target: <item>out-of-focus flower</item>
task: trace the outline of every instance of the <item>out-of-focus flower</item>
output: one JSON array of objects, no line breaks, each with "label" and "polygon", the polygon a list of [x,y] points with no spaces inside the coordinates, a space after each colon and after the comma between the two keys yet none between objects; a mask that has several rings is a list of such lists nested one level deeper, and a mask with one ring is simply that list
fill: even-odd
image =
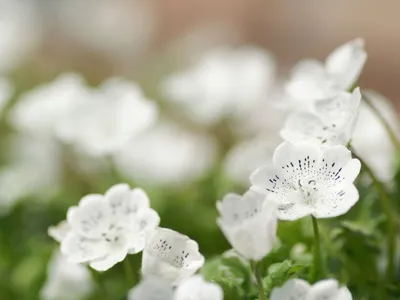
[{"label": "out-of-focus flower", "polygon": [[223,233],[235,250],[249,260],[254,260],[258,261],[268,254],[276,242],[277,218],[277,206],[275,202],[267,200],[265,194],[260,194],[250,190],[242,196],[235,194],[228,194],[216,205],[221,216],[217,222]]},{"label": "out-of-focus flower", "polygon": [[224,166],[224,170],[227,177],[237,183],[248,185],[250,176],[259,166],[271,163],[273,153],[276,147],[280,143],[276,137],[261,135],[249,140],[244,140],[230,150],[225,159]]},{"label": "out-of-focus flower", "polygon": [[19,130],[30,134],[51,137],[58,137],[61,125],[75,110],[77,105],[89,101],[90,97],[90,93],[84,82],[83,78],[77,74],[67,73],[61,75],[51,82],[37,87],[30,91],[23,94],[12,110],[9,116],[11,124]]},{"label": "out-of-focus flower", "polygon": [[[396,170],[396,153],[395,148],[383,124],[369,106],[362,101],[360,107],[359,117],[351,141],[352,146],[356,149],[357,152],[366,162],[372,169],[378,178],[386,182],[392,179]],[[374,91],[367,91],[363,93],[370,99],[372,103],[385,119],[399,139],[400,137],[400,125],[396,111],[388,99]]]},{"label": "out-of-focus flower", "polygon": [[207,282],[203,279],[203,277],[199,275],[196,275],[184,280],[176,289],[174,300],[223,300],[223,291],[221,287],[215,283]]},{"label": "out-of-focus flower", "polygon": [[149,277],[142,281],[129,292],[128,296],[128,300],[174,300],[174,291],[171,285],[167,282],[159,278],[155,277]]},{"label": "out-of-focus flower", "polygon": [[127,184],[119,184],[110,188],[105,195],[91,194],[82,198],[78,206],[71,207],[68,211],[67,216],[67,220],[71,229],[61,242],[61,251],[71,262],[80,263],[89,263],[91,267],[99,271],[105,271],[124,259],[128,253],[133,254],[137,253],[143,250],[146,236],[148,232],[158,226],[160,220],[158,214],[149,207],[149,200],[145,192],[140,189],[135,189],[131,190]]},{"label": "out-of-focus flower", "polygon": [[0,72],[1,74],[9,71],[16,67],[26,59],[40,44],[42,35],[42,26],[40,16],[34,1],[26,1],[0,0]]},{"label": "out-of-focus flower", "polygon": [[41,299],[46,300],[76,300],[85,299],[92,291],[94,286],[88,269],[84,266],[69,262],[66,257],[57,251],[53,255],[48,267],[47,279],[41,291]]},{"label": "out-of-focus flower", "polygon": [[156,126],[138,137],[120,152],[114,156],[114,160],[119,170],[126,175],[139,182],[145,181],[154,184],[181,184],[195,180],[211,167],[215,157],[216,151],[216,145],[214,140],[205,135],[194,132],[187,131],[172,123],[162,122]]},{"label": "out-of-focus flower", "polygon": [[134,138],[154,123],[158,114],[158,109],[155,103],[146,99],[143,95],[139,87],[135,83],[119,78],[111,78],[103,83],[98,89],[92,91],[89,101],[81,102],[63,123],[60,132],[61,139],[76,146],[93,155],[108,155],[120,150],[122,148]]},{"label": "out-of-focus flower", "polygon": [[359,194],[353,182],[359,173],[361,166],[359,160],[352,159],[350,150],[343,146],[332,146],[322,149],[313,143],[305,142],[294,144],[285,141],[275,150],[273,158],[273,165],[259,168],[251,175],[252,189],[267,194],[278,203],[278,218],[285,220],[295,220],[310,214],[317,218],[329,218],[345,214],[359,199]]},{"label": "out-of-focus flower", "polygon": [[58,242],[61,243],[62,241],[67,235],[71,230],[71,228],[67,221],[65,220],[64,220],[60,222],[55,226],[52,226],[48,228],[48,235]]},{"label": "out-of-focus flower", "polygon": [[301,279],[290,279],[281,287],[273,289],[270,299],[273,300],[317,300],[321,299],[330,300],[352,300],[352,296],[348,288],[344,286],[340,286],[336,279],[328,279],[322,280],[318,282],[311,286],[309,283]]},{"label": "out-of-focus flower", "polygon": [[6,213],[11,206],[17,201],[28,196],[36,196],[42,200],[50,198],[58,189],[60,185],[61,168],[60,159],[60,150],[57,144],[50,140],[46,139],[39,139],[23,136],[17,136],[10,140],[7,153],[9,164],[0,169],[0,187],[1,191],[0,198],[0,214]]},{"label": "out-of-focus flower", "polygon": [[321,145],[345,145],[349,142],[355,127],[358,115],[358,109],[361,98],[360,88],[356,88],[352,94],[344,92],[332,98],[316,101],[314,107],[314,112],[300,111],[302,112],[294,112],[289,115],[281,132],[281,136],[285,140],[293,143],[306,140]]},{"label": "out-of-focus flower", "polygon": [[49,4],[52,14],[56,15],[54,26],[60,28],[62,33],[66,34],[69,38],[115,62],[123,64],[129,64],[133,60],[137,61],[140,56],[144,54],[152,39],[155,25],[151,2],[147,1],[134,1],[116,0],[111,2],[107,0],[90,1],[71,0],[67,1],[59,1]]},{"label": "out-of-focus flower", "polygon": [[262,50],[251,47],[239,49],[219,49],[208,52],[192,67],[185,71],[180,72],[167,78],[163,85],[164,94],[175,103],[180,104],[187,112],[189,117],[202,124],[214,124],[223,118],[246,116],[261,101],[268,95],[275,73],[275,63],[269,54]]},{"label": "out-of-focus flower", "polygon": [[284,85],[284,98],[293,105],[298,106],[310,101],[324,99],[335,96],[338,93],[348,90],[356,83],[366,61],[367,55],[364,49],[364,41],[358,38],[336,48],[326,59],[324,64],[318,61],[312,60],[307,60],[301,61],[292,69],[290,80]]},{"label": "out-of-focus flower", "polygon": [[150,234],[146,240],[146,245],[143,251],[142,260],[142,274],[145,278],[155,276],[163,279],[174,285],[178,285],[183,280],[193,275],[197,270],[203,266],[204,262],[204,258],[199,251],[198,243],[186,236],[172,230],[164,228],[157,228]]},{"label": "out-of-focus flower", "polygon": [[214,283],[206,282],[201,275],[195,275],[184,280],[178,285],[174,291],[172,286],[162,279],[155,277],[150,277],[145,279],[129,292],[128,296],[128,300],[223,300],[223,292],[220,286]]}]

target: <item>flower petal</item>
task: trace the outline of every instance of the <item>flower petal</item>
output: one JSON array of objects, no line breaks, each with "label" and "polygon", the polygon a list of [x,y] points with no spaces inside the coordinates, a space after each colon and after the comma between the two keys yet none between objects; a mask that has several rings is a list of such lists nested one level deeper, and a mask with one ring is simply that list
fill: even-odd
[{"label": "flower petal", "polygon": [[347,287],[340,287],[337,280],[331,279],[327,279],[318,282],[313,285],[310,290],[307,299],[312,300],[317,300],[321,299],[330,300],[352,300],[352,296]]},{"label": "flower petal", "polygon": [[315,204],[315,210],[313,213],[314,217],[319,218],[329,218],[339,216],[344,214],[349,211],[351,207],[355,205],[359,199],[359,194],[357,189],[352,183],[347,186],[339,189],[326,191],[322,191],[320,195],[317,196],[318,200]]},{"label": "flower petal", "polygon": [[278,288],[274,288],[271,294],[270,299],[271,300],[304,300],[308,299],[307,295],[311,288],[309,283],[301,279],[291,279],[286,282],[283,286]]},{"label": "flower petal", "polygon": [[73,230],[82,235],[88,238],[99,238],[103,232],[106,232],[110,222],[110,216],[104,201],[104,196],[95,194],[91,194],[82,198],[80,202],[78,207],[71,207],[68,211],[67,216],[67,220]]},{"label": "flower petal", "polygon": [[68,257],[71,262],[82,263],[101,258],[107,255],[109,249],[107,243],[102,240],[93,240],[76,234],[71,232],[62,240],[61,247],[61,252]]},{"label": "flower petal", "polygon": [[325,68],[327,73],[335,82],[336,87],[340,89],[345,91],[350,89],[353,84],[357,82],[358,79],[363,68],[367,58],[367,54],[364,49],[364,40],[358,38],[340,46],[333,51],[327,58],[325,62]]},{"label": "flower petal", "polygon": [[61,242],[70,231],[72,229],[66,220],[64,220],[60,222],[55,226],[53,226],[49,227],[48,231],[48,235],[58,242]]},{"label": "flower petal", "polygon": [[305,203],[304,202],[304,198],[300,191],[296,191],[290,192],[283,200],[285,201],[280,201],[278,206],[277,215],[280,220],[286,220],[291,221],[299,219],[305,216],[310,215],[314,212],[313,208]]},{"label": "flower petal", "polygon": [[174,300],[174,295],[173,288],[166,282],[156,277],[151,277],[144,280],[137,285],[129,292],[128,296],[128,300]]},{"label": "flower petal", "polygon": [[177,288],[175,292],[175,296],[174,300],[186,300],[190,299],[197,300],[223,300],[223,291],[221,287],[215,283],[207,282],[199,275],[195,275],[183,281]]},{"label": "flower petal", "polygon": [[97,259],[91,262],[90,265],[92,268],[98,271],[105,271],[109,269],[115,265],[116,264],[124,260],[127,255],[128,251],[127,248],[119,246],[115,247],[117,245],[114,245],[113,249],[109,253],[108,255],[100,259]]}]

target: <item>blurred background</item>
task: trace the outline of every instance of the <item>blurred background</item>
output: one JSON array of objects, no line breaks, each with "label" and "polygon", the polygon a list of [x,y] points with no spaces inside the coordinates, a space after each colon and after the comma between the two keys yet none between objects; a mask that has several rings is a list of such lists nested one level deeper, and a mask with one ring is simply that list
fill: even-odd
[{"label": "blurred background", "polygon": [[[53,251],[59,245],[47,235],[47,228],[64,219],[68,207],[77,204],[81,197],[89,193],[103,193],[113,184],[125,182],[142,187],[148,192],[152,205],[160,213],[162,226],[169,227],[186,234],[199,242],[201,251],[208,258],[230,249],[215,223],[217,215],[214,203],[229,191],[243,192],[249,185],[248,176],[258,165],[267,162],[279,141],[278,132],[286,114],[277,111],[268,102],[268,97],[297,61],[306,58],[315,58],[322,61],[337,46],[359,37],[365,39],[368,60],[359,82],[361,87],[377,90],[399,107],[400,55],[398,34],[400,1],[303,1],[299,4],[292,1],[246,0],[111,0],[0,0],[0,106],[1,110],[0,147],[0,299],[71,299],[57,295],[57,291],[67,291],[79,283],[61,284],[63,278],[76,274],[76,270],[66,271],[59,277]],[[30,126],[58,117],[51,105],[24,110],[29,98],[50,99],[60,97],[55,93],[41,93],[36,87],[49,87],[54,80],[64,73],[75,74],[69,79],[74,87],[77,73],[88,86],[95,88],[111,77],[121,77],[139,84],[145,98],[155,101],[160,109],[157,121],[130,145],[114,155],[101,155],[67,146],[53,137],[38,135]],[[245,116],[208,107],[196,106],[186,111],[168,90],[168,78],[193,66],[210,50],[246,47],[263,66],[258,72],[264,76],[260,85],[263,101],[248,108]],[[124,299],[127,289],[121,265],[118,265],[100,278],[117,299]],[[86,293],[94,299],[109,299],[100,291]],[[129,258],[138,271],[140,255]],[[48,283],[51,276],[61,278],[59,282]],[[310,232],[304,232],[305,241],[310,241]],[[80,281],[88,279],[83,271]]]}]

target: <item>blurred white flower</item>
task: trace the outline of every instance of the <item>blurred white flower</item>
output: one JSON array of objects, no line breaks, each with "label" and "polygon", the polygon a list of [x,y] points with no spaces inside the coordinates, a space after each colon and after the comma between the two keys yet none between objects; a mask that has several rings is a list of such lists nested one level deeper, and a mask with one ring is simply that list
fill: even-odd
[{"label": "blurred white flower", "polygon": [[260,165],[269,164],[272,160],[272,156],[275,149],[279,142],[277,138],[273,136],[260,135],[248,140],[243,141],[231,148],[225,158],[224,165],[224,170],[227,177],[234,182],[245,185],[249,185],[249,177]]},{"label": "blurred white flower", "polygon": [[40,44],[42,35],[42,26],[39,12],[34,1],[0,0],[0,73],[4,73],[13,69],[23,62],[33,51],[37,49]]},{"label": "blurred white flower", "polygon": [[71,230],[62,240],[61,245],[61,251],[71,262],[80,263],[89,263],[91,267],[99,271],[105,271],[124,259],[128,253],[133,254],[137,253],[143,250],[146,236],[150,230],[158,226],[160,220],[158,214],[149,207],[149,200],[145,192],[140,189],[135,189],[131,190],[127,184],[119,184],[110,188],[104,195],[94,194],[88,195],[82,198],[78,206],[74,206],[69,209],[67,215],[67,220]]},{"label": "blurred white flower", "polygon": [[41,299],[46,300],[77,300],[86,299],[93,290],[94,287],[89,270],[84,266],[69,262],[66,257],[57,251],[53,255],[48,266],[47,279],[41,291]]},{"label": "blurred white flower", "polygon": [[268,95],[275,75],[275,63],[269,53],[259,49],[249,47],[238,49],[217,49],[207,53],[193,66],[187,70],[172,75],[166,79],[163,85],[163,91],[168,98],[175,103],[180,104],[187,112],[189,117],[202,124],[214,124],[223,118],[245,116],[261,101]]},{"label": "blurred white flower", "polygon": [[54,137],[58,136],[62,122],[72,114],[78,104],[89,101],[90,93],[82,77],[76,74],[71,73],[67,73],[59,76],[52,82],[41,85],[22,95],[11,111],[9,117],[12,125],[21,131],[36,135],[49,137]]},{"label": "blurred white flower", "polygon": [[349,91],[352,86],[356,83],[359,77],[367,58],[367,55],[364,49],[364,41],[358,38],[340,46],[333,51],[326,59],[324,64],[318,61],[312,60],[304,60],[299,62],[292,70],[290,80],[284,85],[284,98],[293,105],[298,106],[314,100],[324,99],[335,96],[338,92]]},{"label": "blurred white flower", "polygon": [[223,292],[220,286],[214,283],[206,282],[201,275],[195,275],[184,280],[176,287],[175,292],[171,285],[165,281],[156,277],[150,277],[145,279],[130,291],[128,295],[128,300],[223,300]]},{"label": "blurred white flower", "polygon": [[344,214],[359,200],[359,194],[353,182],[359,173],[361,166],[359,160],[352,159],[350,150],[343,146],[332,146],[322,149],[313,143],[305,142],[294,144],[284,141],[275,151],[273,157],[273,165],[259,168],[251,176],[252,188],[256,191],[270,195],[278,204],[278,218],[285,220],[295,220],[310,214],[317,218],[329,218]]},{"label": "blurred white flower", "polygon": [[134,1],[116,0],[112,1],[104,0],[92,1],[70,0],[68,1],[54,1],[47,6],[51,6],[51,14],[57,16],[53,19],[55,27],[59,26],[62,34],[63,33],[73,40],[115,62],[123,64],[129,63],[133,60],[137,60],[145,51],[148,47],[152,39],[155,25],[151,1]]},{"label": "blurred white flower", "polygon": [[278,288],[274,288],[269,299],[274,300],[318,300],[322,299],[327,300],[352,300],[352,296],[348,288],[344,286],[340,286],[336,279],[328,279],[322,280],[318,282],[311,286],[309,283],[301,279],[289,279],[283,286]]},{"label": "blurred white flower", "polygon": [[142,274],[144,278],[155,276],[165,280],[176,286],[185,279],[193,275],[197,270],[203,266],[204,262],[204,258],[199,251],[198,243],[186,236],[172,230],[164,228],[156,228],[146,239],[146,245],[143,251],[142,258]]},{"label": "blurred white flower", "polygon": [[130,291],[128,295],[128,300],[174,300],[174,291],[172,286],[167,282],[159,278],[155,277],[150,277],[143,280],[137,285],[132,289]]},{"label": "blurred white flower", "polygon": [[143,95],[138,85],[132,82],[119,78],[111,78],[103,83],[99,88],[92,91],[90,97],[89,101],[82,101],[62,124],[60,132],[61,139],[67,142],[79,147],[90,154],[97,156],[112,154],[122,148],[140,133],[146,129],[154,123],[158,114],[158,109],[155,103],[146,99]]},{"label": "blurred white flower", "polygon": [[143,181],[155,184],[181,184],[195,180],[209,170],[213,163],[216,155],[216,144],[214,140],[205,135],[184,129],[170,122],[161,122],[156,126],[138,137],[120,152],[114,156],[114,160],[118,168],[122,173],[136,181],[142,182]]},{"label": "blurred white flower", "polygon": [[221,287],[215,283],[207,282],[203,279],[203,277],[199,275],[196,275],[186,279],[176,288],[174,300],[223,300],[223,291]]},{"label": "blurred white flower", "polygon": [[358,115],[358,109],[361,98],[361,94],[358,87],[351,93],[343,92],[332,98],[316,101],[313,107],[314,112],[309,112],[305,111],[295,112],[289,115],[280,133],[283,139],[293,143],[306,140],[321,145],[345,145],[349,142],[355,127]]},{"label": "blurred white flower", "polygon": [[[351,142],[352,146],[356,149],[357,153],[362,157],[371,168],[379,179],[386,182],[392,180],[396,170],[396,150],[383,124],[369,106],[362,101],[360,107],[360,111],[359,116]],[[400,137],[400,125],[397,114],[395,109],[388,99],[374,91],[364,92],[369,98],[374,106],[383,116],[399,139]]]},{"label": "blurred white flower", "polygon": [[277,239],[276,233],[277,227],[277,206],[275,202],[267,200],[265,194],[260,194],[250,190],[246,192],[243,196],[235,194],[227,194],[217,205],[220,216],[217,221],[218,224],[225,236],[235,250],[247,259],[259,261],[268,254],[274,245]]},{"label": "blurred white flower", "polygon": [[48,199],[57,191],[60,185],[61,169],[60,150],[58,145],[47,139],[36,139],[24,136],[16,136],[10,140],[6,153],[9,164],[0,169],[0,188],[2,192],[0,194],[0,214],[6,213],[11,206],[17,201],[25,197],[32,196],[36,196],[41,200]]}]

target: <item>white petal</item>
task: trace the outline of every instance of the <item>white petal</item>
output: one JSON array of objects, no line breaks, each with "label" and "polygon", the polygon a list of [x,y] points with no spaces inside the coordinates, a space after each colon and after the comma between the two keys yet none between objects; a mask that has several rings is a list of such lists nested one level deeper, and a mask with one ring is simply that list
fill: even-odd
[{"label": "white petal", "polygon": [[348,212],[352,206],[356,204],[359,199],[359,194],[357,189],[352,183],[347,186],[339,189],[321,191],[318,196],[318,200],[315,204],[315,210],[313,213],[314,217],[319,218],[329,218],[339,216],[344,214]]},{"label": "white petal", "polygon": [[346,287],[340,287],[337,280],[331,279],[327,279],[318,282],[312,286],[309,292],[307,299],[312,300],[318,300],[322,299],[329,300],[352,300],[352,297],[349,291]]},{"label": "white petal", "polygon": [[129,254],[135,254],[143,250],[145,246],[145,240],[147,235],[153,230],[157,228],[160,222],[160,218],[157,212],[151,209],[145,209],[140,212],[135,218],[135,226],[132,233],[128,235],[128,240]]},{"label": "white petal", "polygon": [[185,280],[178,286],[175,292],[175,296],[174,300],[223,300],[223,292],[222,288],[218,285],[214,283],[206,282],[200,275],[196,275]]},{"label": "white petal", "polygon": [[70,231],[72,229],[66,220],[63,220],[55,226],[53,226],[49,227],[48,231],[48,235],[54,239],[58,242],[61,242]]},{"label": "white petal", "polygon": [[106,242],[102,240],[92,240],[78,235],[72,232],[71,232],[62,240],[61,247],[61,252],[68,257],[71,262],[80,263],[86,262],[97,259],[102,258],[107,254],[109,250],[108,246]]},{"label": "white petal", "polygon": [[223,202],[235,202],[236,206],[232,210],[225,213],[227,216],[218,219],[218,224],[226,237],[234,249],[240,253],[245,258],[253,260],[259,260],[266,256],[272,248],[276,240],[277,217],[276,213],[277,205],[274,201],[266,200],[264,195],[258,194],[252,191],[247,191],[238,201],[234,198],[225,198]]},{"label": "white petal", "polygon": [[285,142],[278,146],[274,153],[273,160],[275,169],[280,170],[284,177],[279,180],[286,180],[287,184],[292,184],[297,185],[299,180],[302,180],[305,176],[309,176],[315,173],[319,166],[322,150],[317,145],[308,142],[304,142],[293,144]]},{"label": "white petal", "polygon": [[367,58],[367,54],[364,49],[364,42],[362,39],[358,38],[340,46],[333,51],[327,58],[325,62],[325,67],[328,75],[332,77],[335,82],[336,86],[342,90],[346,91],[357,81],[363,68]]},{"label": "white petal", "polygon": [[283,200],[278,202],[278,209],[277,214],[279,219],[282,220],[294,221],[306,216],[311,215],[314,211],[313,207],[304,203],[304,197],[300,191],[294,191],[287,194],[287,195]]},{"label": "white petal", "polygon": [[186,236],[169,229],[161,228],[156,228],[148,237],[146,241],[146,246],[143,252],[142,261],[142,273],[144,277],[153,276],[158,276],[174,284],[176,284],[183,279],[193,275],[204,263],[204,258],[199,251],[198,244]]},{"label": "white petal", "polygon": [[120,247],[115,247],[109,251],[109,253],[106,257],[99,259],[97,259],[91,262],[90,265],[92,268],[98,271],[105,271],[109,269],[126,258],[128,252],[127,248],[119,246]]},{"label": "white petal", "polygon": [[252,184],[251,189],[259,193],[274,193],[277,197],[281,196],[285,196],[286,194],[292,190],[291,187],[285,179],[284,174],[278,169],[272,166],[266,166],[258,169],[251,174],[250,180]]},{"label": "white petal", "polygon": [[309,112],[292,113],[287,119],[283,128],[280,133],[281,137],[286,141],[293,143],[304,141],[308,141],[320,145],[335,145],[339,144],[346,145],[349,139],[349,135],[346,134],[349,130],[336,126],[332,127],[331,124],[327,124],[323,119]]},{"label": "white petal", "polygon": [[108,227],[111,221],[109,213],[111,212],[107,208],[106,204],[102,195],[92,194],[84,197],[81,200],[78,207],[71,207],[68,211],[67,216],[67,220],[70,225],[72,229],[80,234],[89,238],[100,238],[102,233],[108,231]]},{"label": "white petal", "polygon": [[278,288],[274,288],[271,294],[270,299],[271,300],[308,300],[308,299],[307,295],[310,289],[310,284],[307,282],[301,279],[291,279],[286,282],[283,286]]},{"label": "white petal", "polygon": [[151,278],[145,279],[136,286],[129,292],[128,296],[128,300],[175,300],[174,295],[173,288],[166,282],[156,277],[149,277]]},{"label": "white petal", "polygon": [[327,187],[331,187],[353,182],[358,175],[361,169],[361,165],[358,159],[351,159],[351,153],[346,147],[342,146],[331,146],[333,147],[326,148],[322,156],[322,160],[321,169],[319,174],[319,178],[324,181]]}]

